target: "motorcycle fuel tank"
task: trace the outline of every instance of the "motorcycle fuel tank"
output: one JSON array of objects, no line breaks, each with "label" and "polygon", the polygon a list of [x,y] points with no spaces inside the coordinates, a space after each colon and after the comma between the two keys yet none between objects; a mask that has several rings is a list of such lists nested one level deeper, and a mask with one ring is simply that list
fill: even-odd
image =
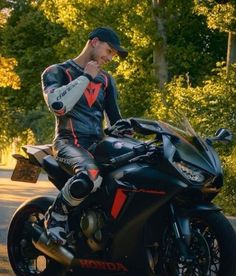
[{"label": "motorcycle fuel tank", "polygon": [[141,143],[139,141],[132,138],[124,138],[126,137],[119,138],[109,137],[105,137],[102,141],[97,144],[95,149],[94,151],[94,155],[97,162],[101,164],[105,164],[109,163],[110,159],[114,157],[116,157],[129,152],[133,149],[133,147]]}]

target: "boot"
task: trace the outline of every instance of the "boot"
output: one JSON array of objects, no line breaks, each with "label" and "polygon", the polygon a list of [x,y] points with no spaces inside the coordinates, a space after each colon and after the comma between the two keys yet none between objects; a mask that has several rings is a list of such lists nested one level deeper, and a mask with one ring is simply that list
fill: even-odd
[{"label": "boot", "polygon": [[68,214],[70,210],[72,207],[64,198],[61,192],[60,192],[57,197],[52,206],[51,205],[45,215],[44,221],[44,225],[46,232],[51,239],[56,243],[58,244],[65,245],[67,240],[66,239],[69,233],[68,220]]}]

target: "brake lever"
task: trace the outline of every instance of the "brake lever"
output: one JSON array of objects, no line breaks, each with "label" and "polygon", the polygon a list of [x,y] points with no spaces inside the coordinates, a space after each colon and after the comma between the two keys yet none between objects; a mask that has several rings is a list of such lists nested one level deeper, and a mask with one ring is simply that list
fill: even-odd
[{"label": "brake lever", "polygon": [[128,161],[131,163],[138,161],[143,159],[144,161],[147,157],[148,158],[155,152],[147,152],[146,154],[137,156],[138,157],[135,157]]}]

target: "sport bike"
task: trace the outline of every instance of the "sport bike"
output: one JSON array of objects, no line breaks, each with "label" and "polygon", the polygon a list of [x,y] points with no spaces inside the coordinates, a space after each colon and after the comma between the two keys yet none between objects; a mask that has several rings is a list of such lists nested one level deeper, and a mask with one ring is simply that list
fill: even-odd
[{"label": "sport bike", "polygon": [[[43,226],[44,214],[55,199],[48,196],[39,196],[26,201],[17,209],[10,222],[7,245],[10,264],[17,276],[38,275],[104,275],[128,275],[149,276],[153,275],[170,276],[202,276],[213,275],[236,276],[236,235],[234,229],[219,207],[212,202],[223,186],[223,175],[221,163],[212,145],[216,142],[232,141],[232,135],[229,130],[222,128],[218,130],[214,137],[204,138],[199,137],[185,118],[182,128],[160,121],[156,121],[138,118],[130,118],[129,121],[138,138],[124,136],[121,130],[114,126],[107,129],[105,137],[90,148],[100,169],[103,184],[68,215],[69,233],[66,246],[56,245],[46,234]],[[18,180],[36,182],[38,174],[42,168],[59,191],[71,175],[61,169],[51,154],[51,145],[29,145],[23,147],[27,156],[16,154],[17,164],[12,176],[12,180]]]}]

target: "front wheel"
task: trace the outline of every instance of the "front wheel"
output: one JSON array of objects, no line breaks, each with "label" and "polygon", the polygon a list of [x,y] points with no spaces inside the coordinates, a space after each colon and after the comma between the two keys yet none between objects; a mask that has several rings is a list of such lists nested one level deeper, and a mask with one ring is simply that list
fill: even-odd
[{"label": "front wheel", "polygon": [[159,247],[158,254],[156,254],[156,263],[153,272],[148,275],[152,275],[191,276],[236,276],[236,235],[232,226],[222,213],[210,211],[194,215],[190,218],[191,232],[191,239],[189,247],[189,255],[191,260],[183,260],[176,244],[176,240],[173,231],[168,228],[164,231],[163,237]]},{"label": "front wheel", "polygon": [[43,222],[44,214],[53,201],[48,198],[37,198],[36,200],[32,200],[21,207],[17,210],[13,217],[9,227],[7,242],[8,255],[11,266],[13,270],[17,276],[48,275],[63,275],[64,268],[59,264],[54,261],[37,250],[32,243],[31,230],[31,224],[36,223],[42,226]]}]

